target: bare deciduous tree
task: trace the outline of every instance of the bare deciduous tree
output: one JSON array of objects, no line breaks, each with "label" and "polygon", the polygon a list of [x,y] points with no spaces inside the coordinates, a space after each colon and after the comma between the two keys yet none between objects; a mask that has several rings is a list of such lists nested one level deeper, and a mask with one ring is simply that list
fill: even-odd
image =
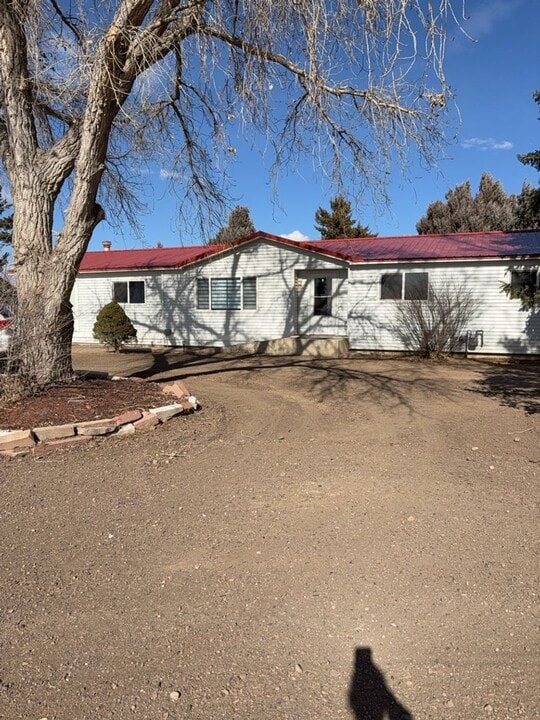
[{"label": "bare deciduous tree", "polygon": [[[56,0],[1,0],[0,5],[0,155],[10,187],[14,208],[13,244],[17,276],[19,316],[14,343],[17,370],[41,385],[70,375],[72,320],[69,299],[77,270],[93,231],[106,212],[135,218],[137,208],[129,179],[140,175],[140,167],[157,148],[175,161],[169,172],[180,180],[183,200],[195,200],[203,215],[221,214],[225,188],[224,163],[233,146],[228,131],[240,127],[265,134],[277,165],[295,160],[303,151],[315,152],[322,168],[331,168],[338,178],[349,170],[354,176],[381,186],[391,161],[414,144],[429,161],[441,141],[441,115],[449,96],[442,69],[446,24],[453,19],[451,0],[336,0],[333,4],[318,0],[107,0],[63,3]],[[53,234],[53,216],[62,218],[62,227]]]},{"label": "bare deciduous tree", "polygon": [[450,353],[466,348],[465,335],[469,325],[477,316],[479,309],[479,301],[464,287],[447,286],[435,288],[430,285],[428,299],[416,299],[396,301],[396,320],[394,331],[406,348],[429,358],[441,358]]}]

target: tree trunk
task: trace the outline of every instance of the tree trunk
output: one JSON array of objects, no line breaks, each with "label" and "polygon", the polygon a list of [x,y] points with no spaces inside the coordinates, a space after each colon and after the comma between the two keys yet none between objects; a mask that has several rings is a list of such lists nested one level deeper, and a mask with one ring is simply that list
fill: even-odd
[{"label": "tree trunk", "polygon": [[42,388],[52,383],[65,381],[72,377],[71,352],[71,344],[73,329],[73,318],[70,303],[58,287],[47,290],[31,288],[29,292],[25,280],[18,290],[19,313],[9,356],[8,371],[18,373],[30,384]]},{"label": "tree trunk", "polygon": [[55,253],[51,246],[52,209],[54,200],[34,185],[29,195],[33,201],[19,198],[18,209],[14,219],[13,242],[16,258],[17,315],[14,325],[14,333],[9,355],[8,371],[20,374],[28,382],[39,387],[65,380],[72,376],[71,353],[71,344],[73,332],[73,318],[70,300],[74,279],[74,271],[68,258]]}]

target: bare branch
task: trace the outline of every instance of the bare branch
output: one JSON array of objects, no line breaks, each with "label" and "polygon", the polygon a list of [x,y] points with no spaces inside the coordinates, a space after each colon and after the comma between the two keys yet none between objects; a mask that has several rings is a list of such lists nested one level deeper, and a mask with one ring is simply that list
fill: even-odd
[{"label": "bare branch", "polygon": [[83,47],[85,40],[83,33],[78,29],[76,25],[76,21],[71,17],[66,15],[62,10],[60,6],[56,0],[49,0],[55,12],[60,18],[62,22],[73,34],[79,46]]},{"label": "bare branch", "polygon": [[[65,321],[73,280],[94,229],[106,210],[136,222],[140,167],[151,159],[163,161],[163,175],[173,178],[180,194],[180,211],[190,216],[192,207],[202,223],[219,216],[227,195],[227,167],[235,152],[234,136],[262,133],[275,170],[306,152],[337,185],[347,173],[354,177],[351,196],[364,184],[383,194],[386,176],[393,158],[406,159],[411,145],[429,162],[443,143],[441,127],[449,93],[442,66],[447,18],[452,18],[451,0],[187,0],[76,0],[68,4],[58,0],[0,0],[0,152],[11,188],[15,210],[13,245],[16,256],[21,313],[27,315],[18,343],[47,308],[51,318]],[[65,356],[49,344],[46,376],[54,377],[53,359]],[[61,232],[53,237],[53,221],[60,205],[65,222]],[[67,333],[56,333],[57,343],[66,343]]]}]

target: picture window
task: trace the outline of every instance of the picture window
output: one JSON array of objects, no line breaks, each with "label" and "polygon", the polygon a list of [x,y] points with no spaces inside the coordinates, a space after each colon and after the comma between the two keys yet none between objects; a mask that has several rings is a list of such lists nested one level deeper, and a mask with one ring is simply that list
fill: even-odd
[{"label": "picture window", "polygon": [[248,310],[257,308],[257,277],[246,277],[242,278],[197,278],[197,308],[201,310]]},{"label": "picture window", "polygon": [[427,300],[429,295],[429,275],[425,272],[412,272],[408,273],[402,273],[382,274],[380,285],[381,286],[380,295],[381,300]]}]

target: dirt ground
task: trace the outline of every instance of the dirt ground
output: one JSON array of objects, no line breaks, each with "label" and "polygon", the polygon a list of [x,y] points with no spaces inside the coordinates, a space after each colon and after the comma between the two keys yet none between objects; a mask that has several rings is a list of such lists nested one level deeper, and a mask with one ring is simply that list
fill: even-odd
[{"label": "dirt ground", "polygon": [[204,407],[198,414],[178,418],[149,434],[101,441],[42,459],[0,460],[1,510],[0,543],[0,716],[9,720],[241,719],[260,720],[536,719],[540,716],[538,645],[538,519],[540,364],[459,361],[438,364],[405,359],[312,360],[308,359],[136,353],[106,356],[100,349],[76,348],[75,359],[79,368],[131,372],[159,380],[182,378]]}]

